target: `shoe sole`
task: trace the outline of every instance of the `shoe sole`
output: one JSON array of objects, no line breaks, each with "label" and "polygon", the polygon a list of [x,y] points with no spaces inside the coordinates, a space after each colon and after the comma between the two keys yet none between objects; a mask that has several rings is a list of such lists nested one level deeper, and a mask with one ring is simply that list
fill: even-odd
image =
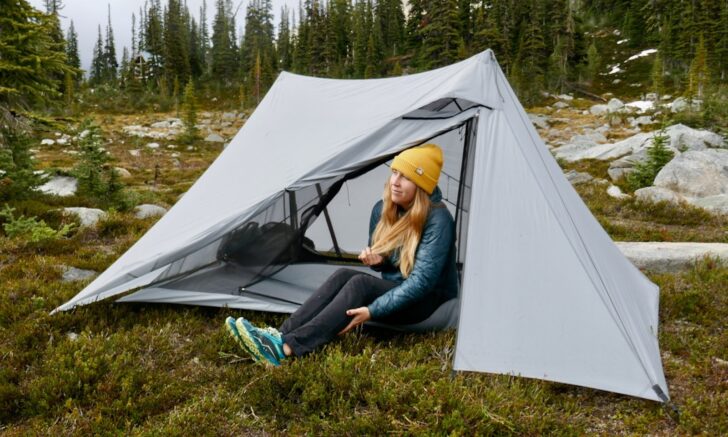
[{"label": "shoe sole", "polygon": [[258,360],[257,356],[250,350],[243,340],[242,336],[237,328],[235,319],[229,316],[225,321],[225,326],[227,330],[230,335],[241,348],[253,358],[253,361],[257,362]]},{"label": "shoe sole", "polygon": [[262,363],[268,366],[275,367],[280,365],[280,363],[272,360],[265,356],[260,350],[261,347],[259,342],[254,338],[250,332],[253,327],[248,321],[241,317],[236,322],[236,328],[247,348],[254,351],[250,353],[255,357],[257,361]]}]

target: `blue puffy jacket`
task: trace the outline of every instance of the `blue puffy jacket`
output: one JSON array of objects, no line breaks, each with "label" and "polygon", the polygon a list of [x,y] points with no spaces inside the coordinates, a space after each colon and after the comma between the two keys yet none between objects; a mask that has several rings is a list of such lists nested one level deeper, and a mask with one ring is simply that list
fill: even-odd
[{"label": "blue puffy jacket", "polygon": [[[398,268],[399,251],[395,251],[380,264],[372,267],[375,271],[380,271],[383,279],[398,282],[397,286],[378,298],[368,306],[372,319],[380,319],[398,311],[423,299],[438,299],[441,303],[458,296],[458,276],[456,267],[455,226],[452,216],[443,203],[440,188],[436,187],[431,196],[432,207],[428,215],[421,239],[416,251],[414,266],[409,276],[405,279]],[[374,205],[370,220],[369,244],[382,212],[383,202],[381,200]]]}]

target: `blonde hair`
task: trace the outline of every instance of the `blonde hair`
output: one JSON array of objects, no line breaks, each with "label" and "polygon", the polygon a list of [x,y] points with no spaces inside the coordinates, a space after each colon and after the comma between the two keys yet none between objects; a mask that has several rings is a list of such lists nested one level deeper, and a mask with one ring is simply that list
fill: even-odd
[{"label": "blonde hair", "polygon": [[385,257],[391,255],[396,249],[400,249],[399,262],[399,270],[405,278],[409,276],[414,266],[415,253],[421,237],[431,205],[429,195],[418,186],[412,203],[409,209],[400,217],[398,207],[391,199],[390,183],[387,179],[383,195],[383,205],[380,219],[373,233],[371,251]]}]

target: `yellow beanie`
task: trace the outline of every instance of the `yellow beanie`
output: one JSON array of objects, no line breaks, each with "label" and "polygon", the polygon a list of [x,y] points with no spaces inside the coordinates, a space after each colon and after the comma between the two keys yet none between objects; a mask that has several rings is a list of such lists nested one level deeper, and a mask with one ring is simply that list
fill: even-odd
[{"label": "yellow beanie", "polygon": [[402,152],[395,157],[392,163],[391,168],[398,171],[429,194],[432,194],[438,182],[443,162],[443,154],[441,148],[434,144],[431,143],[409,149]]}]

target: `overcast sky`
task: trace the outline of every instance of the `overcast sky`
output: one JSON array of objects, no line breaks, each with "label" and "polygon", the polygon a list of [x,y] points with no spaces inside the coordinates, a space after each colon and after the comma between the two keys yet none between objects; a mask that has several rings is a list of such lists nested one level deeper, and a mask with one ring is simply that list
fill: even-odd
[{"label": "overcast sky", "polygon": [[[90,0],[63,0],[64,7],[60,13],[62,26],[65,34],[72,19],[78,36],[82,68],[88,70],[90,65],[94,46],[97,39],[98,26],[100,25],[104,36],[107,22],[107,7],[111,6],[111,21],[113,29],[117,56],[120,62],[124,45],[131,50],[131,19],[132,13],[136,14],[137,26],[137,33],[139,24],[139,9],[144,6],[145,0],[112,0],[108,1]],[[297,10],[299,0],[272,0],[275,19],[274,23],[277,29],[281,7],[287,4],[291,10]],[[248,0],[233,0],[234,7],[240,7],[236,17],[237,28],[242,30]],[[199,24],[200,9],[204,0],[186,0],[189,9]],[[211,26],[215,13],[215,0],[207,0],[207,10],[209,30],[211,35]],[[30,4],[41,10],[45,10],[45,0],[29,0]],[[162,0],[162,5],[166,4],[166,0]],[[238,37],[243,32],[238,31]]]}]

